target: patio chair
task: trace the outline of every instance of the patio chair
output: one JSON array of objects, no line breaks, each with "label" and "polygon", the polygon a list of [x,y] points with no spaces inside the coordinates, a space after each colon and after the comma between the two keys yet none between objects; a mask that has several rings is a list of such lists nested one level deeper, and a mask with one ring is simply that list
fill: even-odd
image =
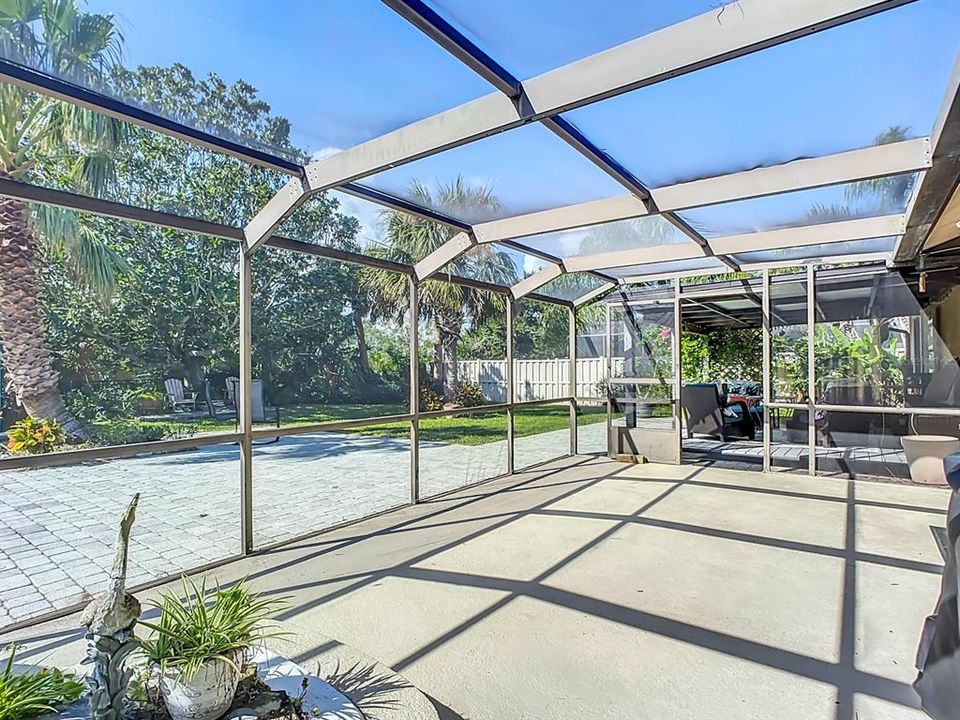
[{"label": "patio chair", "polygon": [[692,438],[695,433],[719,438],[726,443],[732,436],[755,440],[756,429],[746,404],[742,402],[724,403],[717,386],[711,383],[693,383],[682,386],[681,404],[686,425],[688,438]]},{"label": "patio chair", "polygon": [[164,382],[168,405],[175,412],[185,408],[196,411],[196,407],[197,393],[190,393],[188,398],[183,381],[177,378],[168,378]]},{"label": "patio chair", "polygon": [[[281,425],[280,408],[276,407],[269,408],[265,403],[263,381],[258,379],[253,379],[251,386],[252,395],[251,414],[253,423],[275,423],[275,427],[279,429]],[[239,403],[235,401],[235,411],[236,427],[239,432]],[[281,437],[277,436],[268,441],[254,444],[271,444],[279,441]],[[236,387],[237,393],[236,398],[239,394],[239,381]]]}]

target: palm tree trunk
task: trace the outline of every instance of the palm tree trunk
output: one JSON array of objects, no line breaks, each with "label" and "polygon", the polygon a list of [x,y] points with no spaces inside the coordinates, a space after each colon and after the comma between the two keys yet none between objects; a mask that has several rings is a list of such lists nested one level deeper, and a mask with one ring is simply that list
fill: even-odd
[{"label": "palm tree trunk", "polygon": [[459,341],[462,320],[457,313],[438,313],[436,322],[437,336],[437,345],[440,349],[437,360],[440,370],[440,375],[445,402],[449,402],[453,400],[459,384],[458,379],[458,373],[457,346]]},{"label": "palm tree trunk", "polygon": [[41,264],[37,243],[28,224],[25,205],[17,200],[0,198],[0,345],[3,351],[2,360],[12,387],[29,415],[34,418],[55,420],[62,425],[67,435],[79,439],[87,439],[86,430],[66,408],[58,388],[59,373],[53,368],[51,355],[46,342],[40,301],[42,293]]},{"label": "palm tree trunk", "polygon": [[447,384],[446,379],[446,371],[447,365],[445,359],[445,346],[443,340],[443,332],[440,319],[437,316],[434,321],[434,371],[438,383],[440,384],[441,388],[445,388]]}]

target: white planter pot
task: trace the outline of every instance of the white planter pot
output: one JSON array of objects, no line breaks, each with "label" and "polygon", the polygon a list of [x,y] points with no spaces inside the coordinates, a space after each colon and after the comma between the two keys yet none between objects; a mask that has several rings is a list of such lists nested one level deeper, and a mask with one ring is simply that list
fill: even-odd
[{"label": "white planter pot", "polygon": [[224,714],[229,707],[235,695],[240,678],[239,668],[243,661],[243,653],[238,651],[232,659],[237,668],[222,660],[218,659],[208,661],[186,681],[177,670],[171,669],[162,674],[160,680],[161,695],[172,720],[214,720]]},{"label": "white planter pot", "polygon": [[920,435],[912,436],[902,436],[901,441],[904,449],[912,481],[919,483],[943,485],[947,483],[943,463],[945,456],[960,451],[960,440],[950,436]]}]

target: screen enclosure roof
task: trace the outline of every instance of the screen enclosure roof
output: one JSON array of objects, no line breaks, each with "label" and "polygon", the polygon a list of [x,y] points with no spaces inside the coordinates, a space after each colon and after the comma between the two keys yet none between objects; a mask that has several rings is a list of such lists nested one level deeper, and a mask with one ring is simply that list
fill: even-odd
[{"label": "screen enclosure roof", "polygon": [[[202,152],[230,156],[265,174],[274,194],[266,203],[226,203],[220,208],[133,206],[123,192],[91,198],[65,183],[30,177],[0,177],[0,194],[235,240],[251,255],[266,243],[396,269],[422,281],[439,276],[507,288],[514,297],[535,296],[582,303],[622,284],[697,272],[719,273],[806,262],[915,262],[932,228],[950,206],[960,172],[960,42],[957,0],[744,0],[718,5],[711,0],[557,2],[490,0],[285,0],[281,2],[90,0],[85,11],[112,16],[118,30],[110,72],[85,72],[23,44],[23,24],[0,19],[0,80],[195,144]],[[208,103],[180,107],[128,81],[138,66],[165,68],[228,84],[243,79],[290,129],[285,137],[257,124],[213,122]],[[442,228],[436,248],[405,263],[383,261],[384,211],[404,213]],[[356,248],[335,248],[327,238],[296,235],[296,213],[331,200],[359,222]]]}]

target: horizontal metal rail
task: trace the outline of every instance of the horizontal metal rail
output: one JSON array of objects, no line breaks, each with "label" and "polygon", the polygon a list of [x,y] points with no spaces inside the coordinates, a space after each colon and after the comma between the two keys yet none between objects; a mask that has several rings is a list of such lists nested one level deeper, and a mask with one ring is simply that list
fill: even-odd
[{"label": "horizontal metal rail", "polygon": [[253,428],[252,437],[256,439],[290,436],[378,425],[408,422],[415,418],[413,413],[352,419],[275,428]]},{"label": "horizontal metal rail", "polygon": [[[813,403],[814,410],[821,410],[833,412],[845,412],[871,414],[920,415],[956,417],[960,417],[960,408],[928,407],[905,406],[901,407],[891,406],[861,406]],[[809,410],[810,404],[803,403],[769,402],[768,407],[775,409]]]},{"label": "horizontal metal rail", "polygon": [[[174,214],[86,196],[8,179],[0,178],[0,195],[28,202],[41,203],[102,216],[234,241],[243,242],[243,229],[235,226],[184,217]],[[273,235],[264,245],[345,263],[383,269],[412,276],[415,267],[367,255],[277,235]],[[432,278],[446,282],[507,295],[511,288],[443,273]],[[534,293],[528,297],[541,301],[567,307],[573,306],[569,301]]]},{"label": "horizontal metal rail", "polygon": [[860,406],[819,404],[814,403],[814,409],[835,412],[845,412],[875,414],[924,415],[929,415],[953,417],[960,417],[960,409],[956,408],[930,407],[932,408],[914,407]]},{"label": "horizontal metal rail", "polygon": [[198,434],[188,438],[180,438],[147,442],[89,448],[44,454],[11,457],[0,459],[0,471],[33,468],[50,467],[98,460],[133,457],[137,455],[174,452],[219,444],[231,444],[237,442],[242,434],[238,432]]}]

